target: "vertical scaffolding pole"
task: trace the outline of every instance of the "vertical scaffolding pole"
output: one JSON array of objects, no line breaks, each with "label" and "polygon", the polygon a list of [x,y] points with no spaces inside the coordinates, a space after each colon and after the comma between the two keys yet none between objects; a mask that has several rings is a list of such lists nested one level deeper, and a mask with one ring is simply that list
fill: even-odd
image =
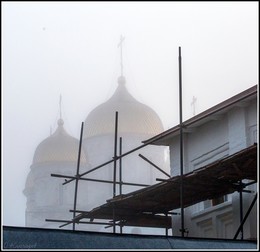
[{"label": "vertical scaffolding pole", "polygon": [[115,119],[115,130],[114,147],[114,165],[113,182],[114,182],[113,185],[113,197],[117,196],[116,195],[116,173],[117,157],[117,142],[118,126],[118,113],[116,110]]},{"label": "vertical scaffolding pole", "polygon": [[[239,193],[240,207],[240,224],[242,223],[243,219],[243,191],[242,182],[240,179],[240,189]],[[243,225],[241,228],[241,240],[243,240]]]},{"label": "vertical scaffolding pole", "polygon": [[[78,186],[79,176],[80,159],[81,153],[82,138],[83,132],[84,122],[82,122],[81,127],[80,139],[79,146],[78,156],[77,165],[76,177],[75,186],[74,202],[74,206],[73,219],[75,219],[76,213],[77,197]],[[75,231],[75,222],[73,222],[73,231]]]},{"label": "vertical scaffolding pole", "polygon": [[179,62],[179,111],[180,129],[180,197],[181,215],[181,234],[183,238],[184,236],[184,231],[185,233],[184,224],[184,216],[183,197],[183,134],[182,115],[182,69],[181,62],[182,64],[181,51],[181,47],[179,47],[179,58],[178,56]]},{"label": "vertical scaffolding pole", "polygon": [[[166,237],[168,237],[168,227],[166,227],[165,232]],[[165,216],[168,217],[168,213],[166,213]]]},{"label": "vertical scaffolding pole", "polygon": [[120,181],[119,193],[121,196],[122,192],[122,157],[121,159],[122,151],[122,137],[120,137],[119,146],[119,156],[120,154],[119,163],[119,183]]},{"label": "vertical scaffolding pole", "polygon": [[[116,173],[117,157],[117,142],[118,126],[118,111],[116,111],[115,116],[115,130],[114,147],[114,164],[113,181],[113,197],[117,196],[116,195]],[[113,207],[113,233],[116,233],[115,216],[115,210]]]},{"label": "vertical scaffolding pole", "polygon": [[[122,152],[122,137],[120,137],[119,140],[119,156],[120,154],[119,163],[119,183],[120,181],[119,189],[119,193],[121,196],[122,192],[122,156],[121,158]],[[120,227],[120,232],[122,235],[123,228],[121,224]]]}]

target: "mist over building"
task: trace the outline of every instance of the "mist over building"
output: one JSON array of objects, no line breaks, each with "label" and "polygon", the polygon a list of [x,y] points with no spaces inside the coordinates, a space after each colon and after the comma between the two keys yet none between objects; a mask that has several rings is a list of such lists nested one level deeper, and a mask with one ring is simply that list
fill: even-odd
[{"label": "mist over building", "polygon": [[[26,227],[58,228],[60,223],[48,222],[44,219],[52,219],[71,220],[74,214],[68,211],[73,209],[75,187],[74,183],[63,185],[64,179],[51,177],[51,173],[74,176],[76,172],[79,144],[79,140],[72,137],[66,131],[66,122],[64,122],[61,113],[56,131],[38,145],[35,151],[30,171],[27,178],[24,194],[27,198],[26,219]],[[112,159],[114,155],[115,121],[115,115],[118,111],[118,134],[117,145],[122,144],[121,151],[125,153],[136,147],[141,145],[143,141],[164,131],[161,120],[154,110],[134,98],[127,89],[127,80],[122,74],[117,80],[118,85],[113,95],[106,101],[98,106],[87,115],[84,125],[83,138],[80,166],[80,174],[88,171],[99,165]],[[151,185],[156,183],[156,178],[168,178],[164,174],[138,156],[140,154],[147,158],[167,173],[169,173],[169,163],[167,157],[167,148],[162,146],[154,146],[150,145],[122,159],[122,174],[119,174],[119,168],[117,168],[117,176],[116,180],[135,184]],[[143,187],[131,185],[116,186],[116,192],[113,192],[113,184],[89,181],[80,181],[78,190],[77,209],[88,211],[104,203],[109,199],[120,193],[125,194]],[[113,162],[87,175],[90,179],[113,181]],[[99,225],[79,225],[78,230],[110,231]],[[143,233],[139,228],[130,228],[128,232]],[[158,232],[153,230],[148,232]]]},{"label": "mist over building", "polygon": [[[256,165],[257,123],[257,108],[256,104],[257,92],[257,86],[254,86],[199,114],[184,122],[185,128],[184,135],[184,178],[194,177],[194,181],[185,185],[185,232],[193,237],[222,238],[232,238],[242,221],[246,221],[240,230],[242,239],[256,239],[257,235],[256,219],[257,211],[254,204],[257,190],[255,169]],[[179,146],[180,144],[179,125],[165,131],[158,115],[149,107],[139,102],[128,92],[125,77],[121,75],[118,79],[118,86],[113,95],[106,101],[98,106],[88,114],[85,121],[80,166],[80,174],[87,172],[104,163],[113,160],[115,139],[115,115],[118,111],[118,135],[117,144],[121,144],[121,154],[129,151],[144,143],[151,141],[147,146],[122,158],[122,174],[117,170],[116,181],[150,185],[157,184],[157,177],[165,180],[169,177],[139,157],[139,153],[147,158],[153,163],[157,165],[165,172],[171,174],[171,179],[178,179],[180,172]],[[46,222],[46,219],[57,219],[65,222],[72,220],[72,214],[75,188],[74,182],[63,185],[64,179],[49,176],[53,173],[75,177],[77,164],[79,140],[69,136],[65,129],[61,113],[56,131],[40,143],[35,151],[30,171],[28,175],[24,193],[27,198],[26,227],[58,228],[61,223],[53,222]],[[110,162],[105,166],[85,176],[97,181],[79,181],[77,205],[77,211],[84,213],[96,209],[108,202],[116,196],[125,197],[136,197],[135,191],[140,190],[140,185],[133,186],[125,185],[121,187],[119,182],[113,189],[114,163]],[[156,206],[170,210],[170,204],[177,214],[172,216],[172,234],[178,236],[182,225],[180,216],[179,201],[178,182],[167,190],[159,187],[152,196],[153,200],[148,197],[144,199],[143,204],[152,205],[151,212],[156,213]],[[156,224],[156,228],[139,227],[140,222],[137,227],[124,227],[124,233],[151,234],[164,234],[165,230]],[[112,232],[103,225],[86,224],[76,226],[78,230],[83,230],[105,232]],[[136,206],[142,208],[142,203],[137,199]],[[167,151],[170,152],[170,167],[167,157]],[[250,214],[243,220],[248,209]],[[63,228],[71,229],[71,224]],[[99,181],[110,181],[110,183],[104,183]],[[159,199],[156,193],[163,196]]]},{"label": "mist over building", "polygon": [[[256,239],[256,226],[254,222],[256,215],[256,207],[251,203],[257,190],[255,168],[256,164],[255,149],[257,131],[256,110],[256,86],[249,89],[197,115],[175,127],[165,131],[159,117],[153,109],[135,99],[128,91],[126,79],[123,74],[122,45],[123,39],[121,35],[121,74],[117,80],[117,87],[112,96],[92,110],[86,117],[83,130],[81,155],[78,161],[81,142],[67,133],[64,127],[60,102],[60,117],[57,122],[58,126],[55,132],[41,142],[36,149],[26,183],[24,193],[27,198],[26,219],[26,227],[56,228],[63,227],[60,223],[64,221],[64,228],[90,231],[109,232],[113,228],[113,232],[123,232],[122,226],[125,233],[146,234],[168,234],[169,223],[171,219],[172,233],[177,236],[181,232],[182,236],[186,233],[196,237],[221,238],[231,238],[240,223],[244,220],[243,209],[252,207],[253,211],[248,221],[240,231],[242,238]],[[165,182],[167,178],[178,180],[178,178],[189,180],[189,176],[194,178],[193,182],[176,182],[170,187],[165,184],[160,184],[156,187],[158,178]],[[62,175],[72,179],[78,174],[86,174],[83,179],[63,184]],[[112,211],[114,225],[102,222],[98,224],[93,221],[96,212],[97,219],[110,219]],[[132,152],[119,160],[118,156],[131,151],[146,142],[145,148],[141,148],[136,152]],[[225,163],[226,157],[233,159],[231,167]],[[177,210],[172,217],[168,216],[170,210]],[[249,194],[243,199],[244,187]],[[133,198],[132,203],[127,203],[126,197]],[[149,185],[152,191],[154,187],[155,192],[149,196]],[[170,154],[170,164],[167,158],[167,149]],[[84,224],[75,228],[75,222]],[[78,221],[87,218],[91,220],[87,222]],[[148,190],[138,190],[147,186]],[[222,165],[215,164],[219,159]],[[200,170],[205,170],[205,174],[199,173]],[[116,227],[116,218],[120,227]],[[181,149],[185,155],[181,156]],[[186,202],[184,208],[182,201]]]}]

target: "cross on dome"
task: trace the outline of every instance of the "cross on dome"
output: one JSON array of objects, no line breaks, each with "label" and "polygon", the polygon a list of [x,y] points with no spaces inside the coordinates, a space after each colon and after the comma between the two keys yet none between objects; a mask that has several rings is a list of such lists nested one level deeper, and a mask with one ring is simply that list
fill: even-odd
[{"label": "cross on dome", "polygon": [[121,76],[123,76],[123,57],[122,52],[123,42],[125,38],[125,36],[124,38],[121,34],[120,39],[120,41],[118,45],[119,48],[120,46],[121,56]]}]

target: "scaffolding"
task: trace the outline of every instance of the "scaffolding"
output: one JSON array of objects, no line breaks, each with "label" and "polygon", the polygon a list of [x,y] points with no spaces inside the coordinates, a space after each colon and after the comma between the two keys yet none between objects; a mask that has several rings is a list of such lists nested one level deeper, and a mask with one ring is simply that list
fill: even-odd
[{"label": "scaffolding", "polygon": [[[59,174],[51,174],[52,177],[64,178],[65,180],[62,185],[65,185],[75,180],[74,203],[74,208],[68,211],[73,213],[73,220],[64,220],[46,219],[46,221],[51,222],[66,222],[58,227],[60,228],[73,223],[73,230],[75,230],[75,223],[88,224],[102,225],[106,225],[106,227],[113,227],[114,234],[116,231],[115,227],[120,225],[120,233],[122,233],[122,227],[127,225],[128,226],[136,225],[139,226],[141,225],[133,222],[129,225],[129,223],[126,224],[126,220],[122,219],[118,221],[116,215],[118,215],[118,209],[112,208],[112,221],[108,222],[93,222],[94,217],[89,218],[93,221],[79,221],[83,218],[82,214],[88,214],[91,212],[85,211],[77,210],[77,204],[78,186],[79,180],[113,184],[113,198],[123,197],[122,190],[122,185],[132,186],[149,187],[150,185],[138,183],[134,183],[126,182],[122,181],[122,158],[150,144],[149,142],[141,145],[125,153],[122,153],[122,137],[120,137],[119,142],[119,155],[117,155],[118,150],[117,146],[118,138],[118,113],[116,110],[115,117],[115,127],[114,150],[114,157],[110,160],[87,171],[79,175],[80,157],[84,124],[82,121],[81,129],[79,147],[77,167],[75,176],[71,176]],[[163,221],[168,224],[165,226],[167,234],[169,228],[171,228],[171,219],[167,215],[172,213],[166,213],[166,217],[162,216],[152,216],[152,217],[148,214],[144,214],[138,213],[139,217],[144,219],[147,223],[146,225],[149,227],[160,227],[157,221]],[[113,181],[107,180],[95,179],[82,177],[104,167],[113,162]],[[147,158],[141,154],[138,155],[147,162],[153,166],[150,166],[158,170],[163,174],[170,178],[170,175],[164,171],[159,167]],[[119,181],[116,180],[117,170],[117,162],[119,162]],[[119,185],[119,195],[117,195],[116,190],[116,185]],[[104,219],[111,219],[111,215],[109,217]],[[75,216],[77,212],[79,215]]]},{"label": "scaffolding", "polygon": [[[73,213],[73,220],[63,220],[47,219],[45,221],[65,223],[58,227],[62,227],[72,224],[75,231],[75,223],[80,224],[86,224],[105,225],[106,228],[113,227],[113,233],[116,233],[116,226],[120,226],[120,234],[124,226],[154,227],[159,228],[165,228],[165,234],[168,235],[168,231],[172,226],[171,219],[171,215],[180,214],[172,211],[176,209],[181,209],[181,235],[183,238],[186,231],[184,221],[184,208],[208,199],[216,198],[237,191],[240,196],[240,225],[234,236],[235,240],[240,232],[243,240],[243,226],[253,207],[257,199],[257,193],[255,196],[244,217],[243,214],[243,193],[251,193],[246,187],[257,182],[257,146],[256,144],[234,154],[188,173],[183,174],[183,139],[182,102],[181,53],[181,49],[179,46],[179,94],[180,122],[179,126],[180,136],[180,176],[172,177],[155,164],[141,154],[139,156],[154,167],[169,178],[163,179],[157,178],[156,180],[161,182],[154,185],[149,185],[137,183],[131,183],[122,181],[122,158],[140,149],[157,141],[160,137],[164,137],[171,134],[171,131],[164,132],[163,136],[155,137],[146,141],[141,145],[127,152],[122,153],[122,136],[119,140],[119,155],[117,155],[118,151],[118,111],[115,112],[114,156],[112,159],[93,168],[79,175],[81,146],[84,123],[82,121],[79,148],[77,167],[75,176],[70,176],[59,174],[51,174],[51,176],[66,179],[63,185],[67,184],[75,180],[74,208],[69,211]],[[77,197],[79,180],[113,184],[113,199],[107,199],[107,203],[100,206],[89,211],[77,210]],[[113,163],[113,181],[87,178],[85,176],[111,163]],[[146,187],[145,188],[126,194],[122,194],[122,185]],[[119,162],[119,181],[116,180],[117,174],[117,162]],[[116,185],[119,185],[119,193],[117,196]],[[247,183],[243,183],[244,178],[251,181]],[[111,221],[94,221],[94,219]],[[82,221],[82,219],[89,219],[89,221]]]},{"label": "scaffolding", "polygon": [[[64,185],[75,180],[74,208],[69,211],[73,213],[73,220],[62,220],[46,219],[46,221],[65,223],[60,226],[61,227],[72,224],[75,231],[75,223],[80,224],[86,224],[105,225],[106,228],[113,227],[113,232],[116,233],[116,226],[120,226],[120,234],[124,226],[133,226],[146,227],[165,228],[165,234],[168,235],[168,229],[172,228],[171,219],[171,215],[179,214],[171,211],[181,208],[181,197],[180,190],[183,189],[182,200],[182,204],[183,208],[187,207],[205,200],[219,197],[236,191],[240,193],[240,200],[241,224],[233,239],[236,239],[240,232],[243,240],[243,226],[257,198],[257,193],[245,216],[243,218],[242,193],[251,193],[246,187],[257,182],[257,145],[255,144],[247,148],[232,155],[180,176],[171,177],[148,159],[139,153],[139,156],[169,178],[167,179],[156,178],[160,182],[154,185],[148,185],[137,183],[122,182],[122,158],[152,143],[153,142],[147,142],[125,153],[122,153],[122,139],[120,136],[119,147],[119,155],[117,155],[117,130],[118,112],[116,112],[115,129],[114,158],[86,172],[79,175],[80,157],[82,138],[84,124],[82,121],[77,168],[75,176],[70,176],[58,174],[51,174],[51,176],[68,179],[62,184]],[[77,210],[77,202],[78,184],[79,180],[113,184],[113,195],[112,199],[108,199],[106,203],[90,211]],[[113,177],[113,181],[87,178],[83,176],[103,167],[114,161]],[[122,194],[122,185],[140,186],[145,188],[126,194]],[[119,181],[116,181],[117,165],[117,160],[119,163]],[[119,185],[119,194],[116,193],[116,185]],[[247,183],[241,183],[245,179],[252,181]],[[83,219],[89,219],[89,221],[83,221]],[[95,219],[104,221],[94,221]],[[103,220],[111,220],[106,222]]]}]

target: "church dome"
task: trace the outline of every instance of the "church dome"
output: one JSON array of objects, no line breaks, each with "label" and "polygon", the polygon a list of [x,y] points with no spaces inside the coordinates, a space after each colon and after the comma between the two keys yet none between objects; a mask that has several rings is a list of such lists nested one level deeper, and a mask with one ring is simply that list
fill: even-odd
[{"label": "church dome", "polygon": [[[58,119],[58,127],[52,135],[41,142],[36,149],[33,159],[33,164],[37,164],[49,162],[77,162],[78,157],[79,141],[75,138],[69,135],[65,130],[63,126],[64,123],[62,119]],[[82,150],[81,157],[81,162],[86,162],[86,158]]]},{"label": "church dome", "polygon": [[118,132],[121,133],[148,134],[146,135],[152,136],[162,132],[163,130],[163,126],[161,121],[156,112],[149,107],[137,101],[128,91],[125,85],[125,79],[122,75],[118,79],[118,86],[115,92],[110,99],[96,107],[87,117],[85,121],[84,138],[88,138],[96,136],[114,133],[115,129],[115,112],[118,111]]}]

